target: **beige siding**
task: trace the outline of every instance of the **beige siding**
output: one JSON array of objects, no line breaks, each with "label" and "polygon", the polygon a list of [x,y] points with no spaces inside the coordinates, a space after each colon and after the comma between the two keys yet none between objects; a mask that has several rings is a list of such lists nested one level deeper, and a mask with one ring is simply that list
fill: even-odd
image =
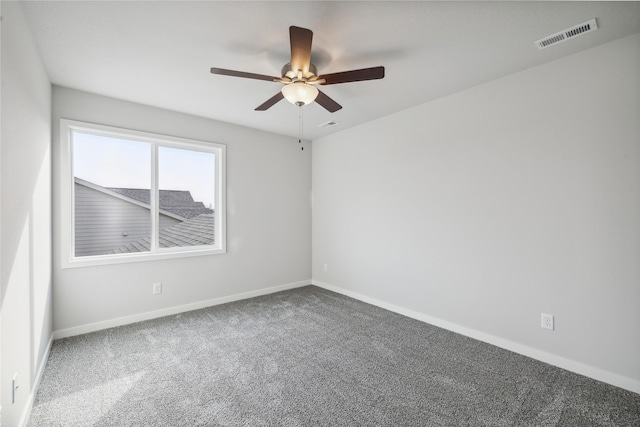
[{"label": "beige siding", "polygon": [[[106,254],[127,243],[150,237],[151,233],[151,221],[150,212],[148,208],[109,195],[76,183],[75,188],[75,256],[82,256]],[[161,215],[160,226],[163,228],[181,222],[172,218]]]}]

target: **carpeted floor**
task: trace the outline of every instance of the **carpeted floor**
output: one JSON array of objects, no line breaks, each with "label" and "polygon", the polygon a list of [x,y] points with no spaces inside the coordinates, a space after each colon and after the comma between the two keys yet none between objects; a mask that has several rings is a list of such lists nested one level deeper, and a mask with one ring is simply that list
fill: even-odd
[{"label": "carpeted floor", "polygon": [[640,426],[640,396],[498,348],[313,286],[297,289],[55,341],[33,408],[29,426],[458,426]]}]

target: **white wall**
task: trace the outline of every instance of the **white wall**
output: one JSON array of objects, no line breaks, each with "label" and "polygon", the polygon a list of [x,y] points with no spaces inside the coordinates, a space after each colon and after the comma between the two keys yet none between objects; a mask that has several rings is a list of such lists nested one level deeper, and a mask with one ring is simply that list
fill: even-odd
[{"label": "white wall", "polygon": [[[317,283],[634,391],[640,392],[640,51],[640,35],[635,35],[326,137],[313,142],[313,282]],[[540,312],[555,314],[556,331],[540,329]]]},{"label": "white wall", "polygon": [[[2,2],[1,48],[2,66],[1,136],[0,157],[0,212],[1,351],[1,368],[0,381],[2,412],[2,425],[17,426],[24,420],[32,402],[34,388],[48,353],[52,329],[51,318],[51,137],[51,87],[19,4],[12,2]],[[11,383],[14,373],[18,374],[18,390],[16,403],[12,404]]]},{"label": "white wall", "polygon": [[[54,327],[57,336],[66,336],[215,303],[239,296],[249,296],[278,289],[309,284],[311,276],[311,149],[307,142],[303,152],[296,139],[249,129],[233,125],[54,86],[53,94],[54,244]],[[92,267],[61,269],[60,232],[62,219],[60,211],[59,118],[70,119],[192,139],[227,144],[227,254]],[[152,295],[153,282],[163,282],[162,295]]]}]

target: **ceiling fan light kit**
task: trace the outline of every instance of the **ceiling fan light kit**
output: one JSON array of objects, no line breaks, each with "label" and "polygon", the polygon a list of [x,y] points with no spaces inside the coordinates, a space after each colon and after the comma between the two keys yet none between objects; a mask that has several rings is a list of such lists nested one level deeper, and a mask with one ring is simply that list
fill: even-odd
[{"label": "ceiling fan light kit", "polygon": [[315,101],[328,111],[332,113],[341,109],[341,105],[316,88],[316,85],[327,85],[379,79],[384,78],[384,67],[380,66],[376,67],[319,75],[316,66],[311,63],[311,50],[313,34],[311,30],[299,27],[291,26],[289,30],[290,34],[291,58],[290,63],[284,65],[281,72],[282,77],[274,77],[258,74],[212,67],[210,72],[214,74],[277,82],[285,85],[280,92],[256,108],[256,111],[265,111],[284,98],[293,104],[301,107]]},{"label": "ceiling fan light kit", "polygon": [[288,84],[283,87],[281,91],[286,100],[293,104],[301,107],[314,101],[319,93],[318,89],[311,85],[303,82],[293,82],[295,83]]}]

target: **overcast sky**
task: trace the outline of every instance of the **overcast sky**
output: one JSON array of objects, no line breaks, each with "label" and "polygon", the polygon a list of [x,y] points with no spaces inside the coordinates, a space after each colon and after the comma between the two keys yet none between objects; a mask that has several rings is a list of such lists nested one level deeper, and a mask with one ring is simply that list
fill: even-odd
[{"label": "overcast sky", "polygon": [[[97,136],[74,132],[73,148],[74,176],[105,187],[149,189],[151,180],[151,143],[124,140],[103,136]],[[163,190],[189,190],[194,200],[202,202],[208,207],[214,207],[215,157],[214,153],[199,152],[163,147],[159,147],[159,188]]]}]

